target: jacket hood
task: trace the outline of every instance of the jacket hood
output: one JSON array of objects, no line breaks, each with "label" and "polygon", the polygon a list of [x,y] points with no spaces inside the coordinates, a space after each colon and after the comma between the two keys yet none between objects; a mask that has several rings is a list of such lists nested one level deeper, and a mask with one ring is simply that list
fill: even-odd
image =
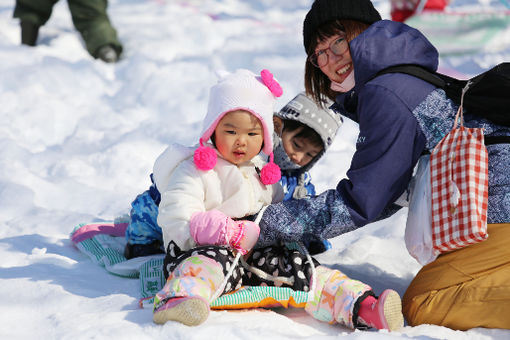
[{"label": "jacket hood", "polygon": [[388,20],[382,20],[373,24],[362,33],[350,42],[350,50],[355,72],[355,85],[354,90],[358,89],[371,79],[380,71],[388,67],[403,64],[416,64],[424,67],[432,71],[436,71],[438,66],[438,51],[422,33],[415,29],[405,24]]}]

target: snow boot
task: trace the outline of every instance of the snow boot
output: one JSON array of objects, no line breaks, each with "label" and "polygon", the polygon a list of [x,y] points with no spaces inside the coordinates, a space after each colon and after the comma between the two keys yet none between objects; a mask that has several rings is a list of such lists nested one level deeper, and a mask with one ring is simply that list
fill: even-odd
[{"label": "snow boot", "polygon": [[394,331],[403,327],[404,323],[401,300],[400,296],[395,290],[387,289],[377,298],[371,295],[367,297],[359,304],[358,323],[365,326],[378,329],[384,329]]},{"label": "snow boot", "polygon": [[163,288],[154,297],[153,321],[158,324],[163,324],[168,321],[177,321],[187,325],[198,325],[204,322],[208,316],[210,307],[209,302],[215,293],[220,287],[224,279],[223,269],[220,263],[210,258],[203,255],[195,255],[182,260],[171,272]]},{"label": "snow boot", "polygon": [[203,298],[197,296],[193,297],[178,297],[170,299],[164,304],[158,308],[154,310],[153,321],[157,324],[163,324],[169,321],[176,321],[188,326],[195,326],[200,324],[207,320],[209,313],[209,305]]},{"label": "snow boot", "polygon": [[133,244],[127,243],[124,250],[124,256],[127,259],[131,259],[136,257],[151,256],[149,255],[164,254],[165,252],[160,241],[156,240],[151,243],[147,244]]},{"label": "snow boot", "polygon": [[25,21],[21,21],[20,23],[21,31],[21,42],[23,45],[34,46],[36,45],[39,29],[40,26],[34,23]]},{"label": "snow boot", "polygon": [[117,51],[110,45],[104,45],[98,49],[96,54],[96,58],[100,59],[107,63],[114,63],[118,61],[119,59],[119,55]]}]

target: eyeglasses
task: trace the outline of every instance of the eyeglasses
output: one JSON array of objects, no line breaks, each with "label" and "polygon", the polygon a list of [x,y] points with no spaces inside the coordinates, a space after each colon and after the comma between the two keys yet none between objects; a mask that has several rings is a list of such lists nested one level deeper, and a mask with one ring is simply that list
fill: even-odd
[{"label": "eyeglasses", "polygon": [[348,50],[349,46],[347,41],[345,35],[341,35],[332,42],[328,48],[319,50],[314,53],[307,58],[314,66],[319,68],[324,66],[328,64],[329,60],[329,56],[327,52],[329,49],[335,56],[340,56]]}]

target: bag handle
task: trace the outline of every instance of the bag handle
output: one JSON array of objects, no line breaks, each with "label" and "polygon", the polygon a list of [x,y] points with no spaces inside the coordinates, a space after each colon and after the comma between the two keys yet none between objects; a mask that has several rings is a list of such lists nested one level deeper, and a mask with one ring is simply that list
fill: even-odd
[{"label": "bag handle", "polygon": [[464,120],[463,117],[463,109],[464,97],[469,88],[472,83],[472,82],[470,79],[462,89],[461,100],[460,105],[455,118],[453,129],[457,128],[457,123],[460,117],[460,127],[463,127]]},{"label": "bag handle", "polygon": [[[449,195],[450,215],[455,213],[460,200],[461,195],[459,189],[456,184],[453,177],[453,165],[456,156],[455,151],[452,151],[448,158],[450,170],[449,187]],[[461,102],[455,118],[454,124],[452,130],[457,129],[457,124],[459,121],[461,133],[463,133],[464,124],[463,113],[463,109],[464,97],[469,88],[472,83],[471,81],[468,81],[462,90],[461,98]],[[461,134],[457,135],[458,143],[461,139]]]}]

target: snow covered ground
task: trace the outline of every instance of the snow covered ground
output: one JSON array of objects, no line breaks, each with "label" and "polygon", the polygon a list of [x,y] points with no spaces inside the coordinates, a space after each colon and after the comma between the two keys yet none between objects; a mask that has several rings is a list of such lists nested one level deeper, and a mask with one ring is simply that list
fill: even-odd
[{"label": "snow covered ground", "polygon": [[[214,311],[203,325],[193,328],[174,323],[159,326],[152,323],[152,310],[138,308],[139,289],[137,280],[114,276],[92,262],[71,244],[68,234],[77,223],[106,220],[128,213],[132,199],[148,187],[153,161],[169,142],[196,143],[201,120],[206,111],[208,89],[215,81],[215,69],[247,68],[257,72],[266,67],[278,77],[285,91],[279,102],[280,108],[302,88],[304,56],[301,37],[302,21],[312,0],[111,0],[108,11],[125,47],[123,59],[113,66],[90,58],[72,24],[66,1],[57,3],[50,21],[41,30],[37,48],[21,46],[18,22],[11,18],[15,0],[0,0],[0,339],[11,339],[154,339],[261,339],[341,338],[358,339],[509,339],[509,330],[474,329],[464,332],[429,325],[406,327],[399,332],[354,331],[318,322],[301,310]],[[331,240],[335,248],[317,257],[320,261],[372,285],[376,292],[393,287],[402,295],[420,266],[407,253],[403,240],[406,210],[391,218]],[[357,132],[356,124],[346,121],[331,150],[311,172],[319,191],[335,186],[348,168]],[[441,60],[442,67],[470,75],[510,58],[510,43],[504,39],[492,46],[462,55],[449,55]],[[455,0],[451,10],[504,10],[497,0]],[[375,4],[385,18],[389,18],[389,0],[376,0]]]}]

